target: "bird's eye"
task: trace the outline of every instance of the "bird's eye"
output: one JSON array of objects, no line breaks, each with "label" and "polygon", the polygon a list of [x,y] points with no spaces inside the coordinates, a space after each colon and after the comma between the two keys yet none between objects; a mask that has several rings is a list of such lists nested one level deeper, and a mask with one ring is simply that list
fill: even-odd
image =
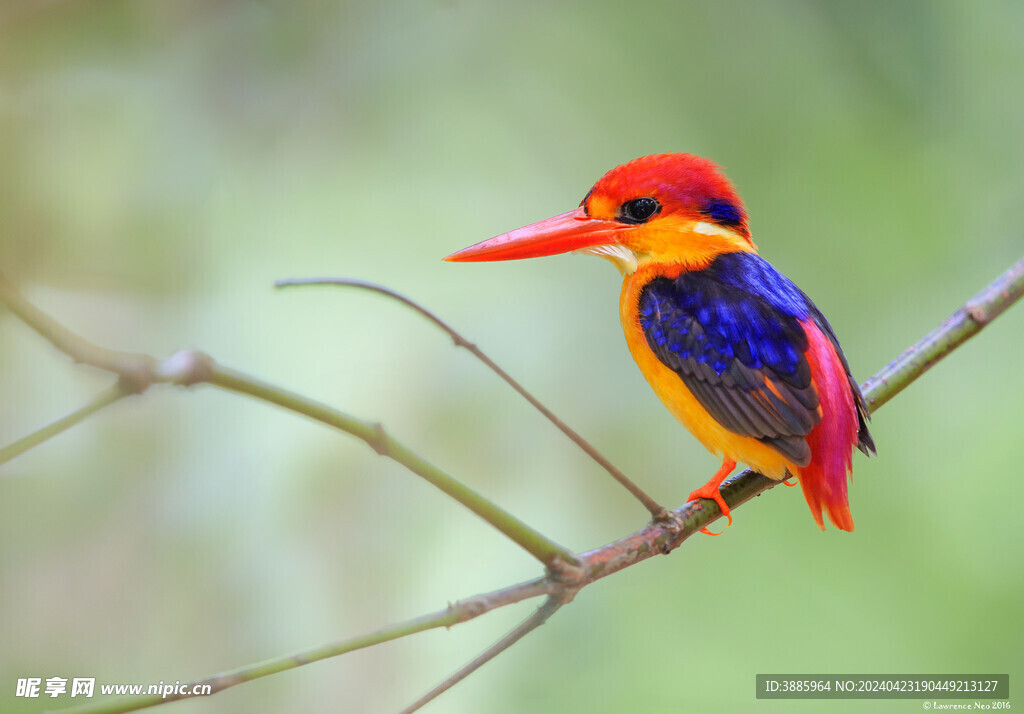
[{"label": "bird's eye", "polygon": [[650,197],[641,197],[629,201],[623,204],[620,208],[617,220],[624,223],[637,224],[645,222],[661,210],[661,204],[655,199]]}]

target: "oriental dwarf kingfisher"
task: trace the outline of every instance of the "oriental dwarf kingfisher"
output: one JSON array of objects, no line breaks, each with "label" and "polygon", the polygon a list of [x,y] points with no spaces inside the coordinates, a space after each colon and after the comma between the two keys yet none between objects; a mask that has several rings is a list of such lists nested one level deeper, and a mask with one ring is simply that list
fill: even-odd
[{"label": "oriental dwarf kingfisher", "polygon": [[831,326],[810,298],[758,254],[741,200],[719,167],[708,160],[685,152],[644,156],[610,170],[590,189],[577,209],[492,238],[447,256],[447,261],[462,262],[505,260],[545,256],[572,251],[600,256],[612,262],[623,275],[619,312],[629,350],[649,384],[670,412],[708,449],[724,459],[718,472],[689,498],[713,499],[731,524],[731,515],[718,487],[740,461],[776,481],[795,475],[817,524],[824,531],[823,509],[838,529],[853,531],[847,488],[854,445],[869,456],[874,450],[865,402]]}]

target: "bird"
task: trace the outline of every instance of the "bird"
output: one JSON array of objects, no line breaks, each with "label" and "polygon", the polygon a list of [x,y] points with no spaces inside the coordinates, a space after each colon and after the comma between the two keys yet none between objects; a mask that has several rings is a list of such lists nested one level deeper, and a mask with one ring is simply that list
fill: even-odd
[{"label": "bird", "polygon": [[854,531],[848,496],[854,446],[869,456],[875,452],[865,401],[833,329],[809,297],[759,254],[750,232],[746,210],[731,182],[713,161],[690,153],[665,153],[641,157],[612,168],[593,185],[576,209],[491,238],[446,256],[448,262],[502,261],[574,252],[599,256],[613,263],[621,273],[620,316],[628,349],[648,383],[666,407],[708,450],[722,458],[721,468],[688,498],[714,500],[731,526],[732,516],[719,487],[740,462],[776,481],[796,477],[817,526],[824,531],[823,510],[839,530]]}]

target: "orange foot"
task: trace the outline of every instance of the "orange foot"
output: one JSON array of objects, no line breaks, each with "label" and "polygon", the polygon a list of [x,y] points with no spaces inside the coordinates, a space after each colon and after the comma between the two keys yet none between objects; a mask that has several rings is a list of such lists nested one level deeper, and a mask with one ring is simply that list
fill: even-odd
[{"label": "orange foot", "polygon": [[[694,500],[698,498],[709,499],[715,501],[724,516],[728,518],[727,527],[732,525],[730,510],[720,492],[719,487],[722,482],[736,468],[736,462],[728,458],[724,458],[721,468],[716,473],[704,486],[690,493],[688,500]],[[711,532],[706,527],[701,529],[702,534],[716,536],[721,534]]]}]

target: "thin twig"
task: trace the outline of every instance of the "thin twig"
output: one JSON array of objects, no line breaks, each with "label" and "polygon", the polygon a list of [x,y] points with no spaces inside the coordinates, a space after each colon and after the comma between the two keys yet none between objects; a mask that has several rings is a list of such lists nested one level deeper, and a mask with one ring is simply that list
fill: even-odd
[{"label": "thin twig", "polygon": [[341,430],[366,442],[374,451],[399,463],[465,506],[523,548],[550,569],[557,569],[578,562],[573,552],[550,539],[423,458],[387,433],[381,424],[361,420],[317,401],[264,382],[235,370],[215,364],[206,382],[218,387],[264,400]]},{"label": "thin twig", "polygon": [[84,406],[11,444],[0,449],[0,466],[34,447],[74,426],[106,406],[132,393],[119,381],[101,392],[92,400]]},{"label": "thin twig", "polygon": [[141,391],[152,381],[147,377],[156,360],[149,355],[120,352],[98,346],[69,330],[29,302],[4,275],[0,272],[0,299],[19,318],[47,340],[58,350],[80,363],[89,365],[118,375],[124,385]]},{"label": "thin twig", "polygon": [[465,348],[509,385],[552,423],[591,458],[602,467],[646,508],[655,520],[666,518],[667,510],[639,487],[583,437],[558,417],[473,343],[464,338],[461,334],[436,315],[412,299],[381,285],[359,280],[343,278],[305,278],[280,280],[274,283],[276,287],[324,285],[353,287],[376,292],[394,299],[408,306],[445,331],[452,339],[456,346]]},{"label": "thin twig", "polygon": [[870,410],[874,410],[892,398],[951,351],[976,334],[1024,295],[1024,257],[976,295],[942,324],[905,351],[878,374],[868,380],[862,389]]},{"label": "thin twig", "polygon": [[[198,691],[194,688],[209,685],[211,695],[240,684],[325,659],[429,630],[443,627],[448,628],[476,618],[492,610],[550,593],[551,587],[545,578],[540,578],[490,593],[482,594],[451,604],[445,609],[382,628],[372,633],[249,665],[184,684],[179,689],[183,692]],[[181,694],[160,695],[156,694],[89,703],[80,707],[61,710],[62,714],[112,714],[137,710],[171,701],[197,698],[193,695]]]},{"label": "thin twig", "polygon": [[532,615],[489,648],[413,703],[401,711],[401,714],[410,714],[418,710],[441,694],[449,689],[488,662],[503,652],[534,630],[545,623],[565,602],[555,597],[549,597]]},{"label": "thin twig", "polygon": [[121,384],[132,392],[142,392],[155,383],[170,383],[185,386],[203,383],[262,399],[343,431],[362,440],[378,453],[398,462],[474,512],[540,561],[550,570],[559,570],[577,563],[575,554],[537,531],[418,455],[385,432],[380,424],[362,420],[316,401],[266,383],[237,371],[218,365],[209,355],[196,351],[183,351],[161,361],[147,355],[135,355],[100,348],[66,329],[53,318],[31,304],[0,275],[0,299],[27,324],[49,340],[54,346],[77,361],[115,372],[121,376]]}]

